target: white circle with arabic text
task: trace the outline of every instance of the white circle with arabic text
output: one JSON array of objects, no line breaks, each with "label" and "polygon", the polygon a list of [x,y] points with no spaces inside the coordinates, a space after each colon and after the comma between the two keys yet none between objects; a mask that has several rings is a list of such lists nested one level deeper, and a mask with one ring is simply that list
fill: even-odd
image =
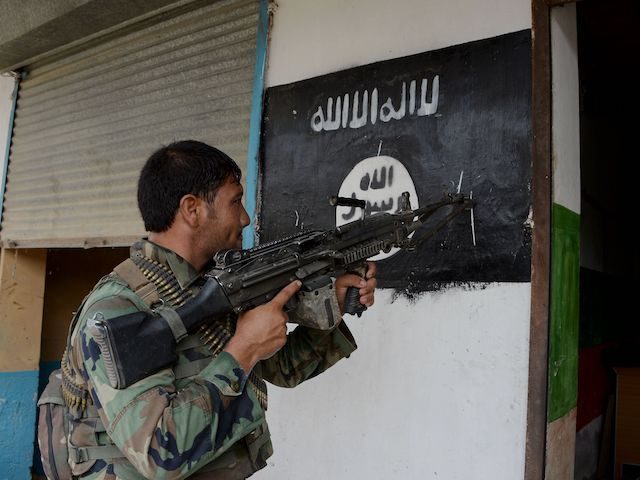
[{"label": "white circle with arabic text", "polygon": [[[356,198],[367,202],[366,215],[373,215],[380,213],[397,213],[400,205],[399,201],[403,192],[409,192],[412,210],[419,207],[419,202],[414,183],[409,173],[403,164],[395,158],[388,156],[374,156],[360,161],[343,180],[338,195],[343,197]],[[336,227],[362,218],[362,209],[340,206],[336,210]],[[389,252],[379,254],[369,259],[375,261],[390,257],[400,249],[394,248]]]}]

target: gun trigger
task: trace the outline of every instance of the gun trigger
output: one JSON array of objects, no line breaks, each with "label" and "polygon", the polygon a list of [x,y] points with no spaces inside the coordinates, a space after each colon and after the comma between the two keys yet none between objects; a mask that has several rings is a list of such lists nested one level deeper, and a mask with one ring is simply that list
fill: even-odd
[{"label": "gun trigger", "polygon": [[284,307],[284,311],[288,313],[294,311],[297,307],[299,303],[298,295],[297,294],[292,297],[289,300],[285,305]]}]

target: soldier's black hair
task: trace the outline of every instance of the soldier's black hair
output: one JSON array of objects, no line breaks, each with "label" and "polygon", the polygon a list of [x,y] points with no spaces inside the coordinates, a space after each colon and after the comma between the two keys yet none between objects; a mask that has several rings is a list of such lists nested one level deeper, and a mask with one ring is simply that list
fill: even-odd
[{"label": "soldier's black hair", "polygon": [[185,140],[172,143],[154,152],[146,162],[141,171],[138,183],[138,205],[146,230],[150,232],[162,232],[170,228],[178,211],[180,199],[187,194],[192,194],[212,202],[216,191],[230,175],[239,182],[241,178],[241,170],[231,158],[219,149],[195,140]]}]

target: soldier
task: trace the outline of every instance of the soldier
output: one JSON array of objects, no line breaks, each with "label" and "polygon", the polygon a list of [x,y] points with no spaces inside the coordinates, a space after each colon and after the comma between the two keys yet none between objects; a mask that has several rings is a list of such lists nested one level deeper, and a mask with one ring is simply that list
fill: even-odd
[{"label": "soldier", "polygon": [[[250,221],[242,203],[241,171],[232,159],[217,149],[196,141],[180,141],[158,150],[148,159],[141,172],[138,187],[138,204],[149,236],[131,246],[131,262],[101,280],[85,300],[73,325],[63,363],[63,391],[70,413],[69,455],[73,474],[86,479],[192,478],[203,479],[244,479],[263,467],[273,450],[265,418],[267,395],[265,380],[275,385],[292,387],[326,370],[356,349],[356,343],[343,320],[330,332],[299,326],[287,336],[287,316],[282,307],[301,288],[298,281],[286,286],[272,301],[234,317],[212,321],[207,328],[178,342],[178,362],[124,389],[111,388],[102,354],[86,321],[99,312],[107,319],[138,311],[149,311],[157,301],[176,308],[198,294],[203,282],[203,274],[217,250],[241,247],[242,230]],[[342,313],[347,287],[359,287],[360,302],[370,307],[374,301],[375,265],[370,264],[366,280],[351,274],[340,276],[334,286]]]}]

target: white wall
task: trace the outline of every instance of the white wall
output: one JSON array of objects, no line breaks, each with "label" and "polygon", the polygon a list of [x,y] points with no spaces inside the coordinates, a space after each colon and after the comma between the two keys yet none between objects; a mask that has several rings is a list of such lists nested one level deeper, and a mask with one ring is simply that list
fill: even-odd
[{"label": "white wall", "polygon": [[552,112],[553,126],[552,130],[553,202],[568,208],[576,213],[580,213],[581,192],[580,187],[580,153],[579,88],[576,11],[576,4],[569,4],[562,7],[553,8],[551,18],[552,78]]},{"label": "white wall", "polygon": [[268,67],[266,74],[267,86],[275,86],[357,66],[418,53],[531,28],[531,0],[397,0],[393,1],[377,0],[278,0],[270,39]]},{"label": "white wall", "polygon": [[11,118],[11,114],[13,107],[13,95],[15,84],[15,78],[4,74],[0,76],[0,213],[2,210],[2,203],[4,195],[2,188],[5,184],[4,179],[4,174],[6,170],[8,139],[9,141],[9,125]]},{"label": "white wall", "polygon": [[[530,309],[530,283],[477,285],[424,294],[410,301],[404,297],[393,301],[391,290],[377,291],[377,304],[361,318],[348,318],[360,349],[329,372],[291,391],[270,386],[270,408],[268,415],[276,452],[269,462],[269,467],[255,476],[261,479],[425,479],[473,479],[512,480],[524,477]],[[346,1],[278,0],[270,42],[267,85],[275,86],[347,68],[531,28],[530,0],[493,0],[487,3],[468,0],[404,0],[400,1],[366,0]]]}]

